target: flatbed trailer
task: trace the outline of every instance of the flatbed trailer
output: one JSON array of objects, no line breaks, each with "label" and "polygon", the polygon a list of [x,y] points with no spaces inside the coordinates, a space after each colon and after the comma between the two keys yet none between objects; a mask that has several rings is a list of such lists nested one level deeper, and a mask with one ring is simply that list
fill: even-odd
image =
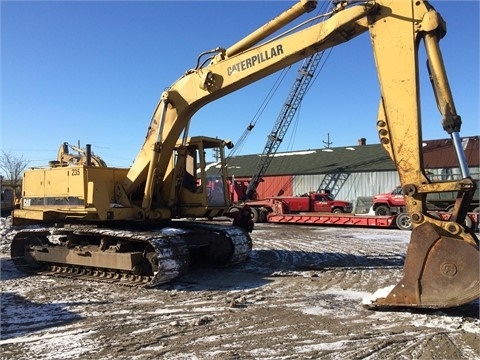
[{"label": "flatbed trailer", "polygon": [[[395,228],[403,230],[411,230],[412,224],[409,215],[406,213],[384,216],[371,215],[365,214],[343,213],[328,213],[310,212],[290,214],[285,212],[285,208],[280,201],[274,204],[273,211],[267,215],[266,220],[269,223],[294,224],[337,226],[375,227],[380,228]],[[467,226],[477,233],[479,230],[479,212],[469,212],[465,224]],[[434,216],[447,220],[451,217],[451,213],[447,212],[430,212]]]},{"label": "flatbed trailer", "polygon": [[282,214],[272,213],[267,216],[267,222],[272,223],[308,224],[311,225],[332,225],[349,226],[395,228],[396,226],[395,220],[397,215],[383,216],[349,214],[314,213],[296,214]]}]

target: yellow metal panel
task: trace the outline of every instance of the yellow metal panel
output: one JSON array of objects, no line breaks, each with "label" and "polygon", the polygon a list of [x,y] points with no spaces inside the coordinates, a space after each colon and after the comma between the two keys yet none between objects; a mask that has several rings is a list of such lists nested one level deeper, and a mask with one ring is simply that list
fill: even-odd
[{"label": "yellow metal panel", "polygon": [[68,180],[68,168],[59,168],[57,169],[50,169],[49,171],[45,171],[45,196],[68,196],[69,183]]},{"label": "yellow metal panel", "polygon": [[[84,185],[86,190],[87,183],[94,182],[94,189],[104,189],[101,191],[105,192],[104,198],[109,199],[109,202],[115,202],[115,183],[120,183],[121,184],[124,180],[129,169],[116,168],[98,167],[90,167],[85,169],[85,183]],[[88,197],[94,196],[89,193]]]},{"label": "yellow metal panel", "polygon": [[44,213],[43,211],[35,210],[15,209],[14,212],[14,224],[15,222],[19,223],[18,219],[40,220],[45,220]]},{"label": "yellow metal panel", "polygon": [[22,192],[24,197],[43,197],[45,192],[44,190],[45,182],[45,170],[29,170],[24,173],[23,181],[22,186],[23,187]]},{"label": "yellow metal panel", "polygon": [[82,167],[69,167],[66,175],[66,180],[68,183],[68,194],[70,197],[74,197],[85,198],[85,174],[86,170]]}]

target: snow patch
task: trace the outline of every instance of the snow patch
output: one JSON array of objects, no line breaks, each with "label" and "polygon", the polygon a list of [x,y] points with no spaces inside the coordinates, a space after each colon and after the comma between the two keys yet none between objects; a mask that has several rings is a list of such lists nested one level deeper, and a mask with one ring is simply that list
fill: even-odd
[{"label": "snow patch", "polygon": [[373,294],[369,296],[363,298],[362,303],[364,305],[373,305],[379,298],[383,298],[387,297],[390,292],[392,291],[395,286],[396,285],[392,285],[387,287],[379,289]]}]

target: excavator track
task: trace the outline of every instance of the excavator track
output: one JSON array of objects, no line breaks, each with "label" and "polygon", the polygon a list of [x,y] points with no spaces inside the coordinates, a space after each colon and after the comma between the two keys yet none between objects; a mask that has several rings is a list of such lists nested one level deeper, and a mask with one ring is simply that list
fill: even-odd
[{"label": "excavator track", "polygon": [[249,234],[239,228],[229,226],[172,222],[172,226],[150,231],[139,231],[84,227],[48,228],[22,229],[16,232],[11,245],[11,257],[16,267],[23,272],[41,275],[105,282],[119,285],[153,287],[167,283],[187,273],[191,262],[200,256],[204,262],[216,265],[231,265],[245,260],[251,252],[251,240]]},{"label": "excavator track", "polygon": [[[230,266],[242,262],[248,258],[252,249],[252,240],[246,231],[241,228],[233,226],[227,226],[218,224],[195,222],[187,222],[175,221],[175,228],[180,228],[191,234],[195,234],[201,238],[210,237],[208,246],[201,246],[201,259],[195,259],[207,264],[214,264],[218,266]],[[192,250],[192,244],[188,246]],[[230,241],[225,241],[226,238]]]}]

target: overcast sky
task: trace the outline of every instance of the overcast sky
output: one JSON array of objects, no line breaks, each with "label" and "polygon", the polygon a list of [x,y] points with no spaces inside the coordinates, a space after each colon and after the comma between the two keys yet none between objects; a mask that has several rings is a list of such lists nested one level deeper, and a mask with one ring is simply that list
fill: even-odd
[{"label": "overcast sky", "polygon": [[[56,158],[58,148],[63,142],[87,144],[111,166],[130,166],[142,144],[151,116],[161,93],[187,70],[194,68],[199,53],[218,47],[227,48],[292,5],[294,1],[78,1],[1,1],[1,149],[25,157],[31,166],[40,166]],[[356,145],[359,138],[365,137],[368,143],[379,143],[375,124],[379,98],[378,82],[368,33],[347,43],[334,48],[319,69],[283,142],[280,151],[324,148],[329,141],[332,147]],[[239,149],[238,155],[261,153],[300,68],[300,63],[291,67],[265,109],[261,109],[279,76],[275,74],[206,106],[194,116],[190,134],[212,136],[237,141],[251,121],[256,121],[256,126]],[[431,1],[447,22],[447,36],[440,42],[457,110],[463,119],[462,136],[479,135],[479,1]],[[448,137],[440,125],[440,117],[429,88],[422,89],[423,130],[425,139],[439,139]],[[326,4],[320,2],[314,14],[326,8]]]}]

